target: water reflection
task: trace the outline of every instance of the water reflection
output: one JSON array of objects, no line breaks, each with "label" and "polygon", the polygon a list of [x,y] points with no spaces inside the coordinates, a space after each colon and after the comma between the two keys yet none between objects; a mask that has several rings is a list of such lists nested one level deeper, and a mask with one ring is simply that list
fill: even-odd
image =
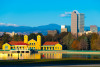
[{"label": "water reflection", "polygon": [[19,55],[19,59],[60,59],[65,58],[78,59],[100,59],[100,55],[85,55],[73,54],[69,54],[55,53],[40,53],[42,54],[38,53],[33,54],[27,53],[19,53],[21,54],[15,53],[10,54],[4,53],[0,53],[0,60],[9,60],[18,59],[18,55]]},{"label": "water reflection", "polygon": [[19,59],[61,59],[62,58],[62,54],[60,53],[54,53],[56,54],[52,53],[47,53],[43,54],[37,53],[33,54],[27,53],[23,53],[17,54],[19,53],[6,54],[8,53],[5,54],[1,53],[0,56],[0,60],[9,60],[18,59],[18,55],[19,55]]}]

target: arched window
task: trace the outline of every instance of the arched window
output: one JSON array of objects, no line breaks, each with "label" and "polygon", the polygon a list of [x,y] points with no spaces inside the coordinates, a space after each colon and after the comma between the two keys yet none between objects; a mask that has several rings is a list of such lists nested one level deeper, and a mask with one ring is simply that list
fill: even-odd
[{"label": "arched window", "polygon": [[31,46],[31,43],[30,44]]},{"label": "arched window", "polygon": [[34,44],[35,46],[35,43]]}]

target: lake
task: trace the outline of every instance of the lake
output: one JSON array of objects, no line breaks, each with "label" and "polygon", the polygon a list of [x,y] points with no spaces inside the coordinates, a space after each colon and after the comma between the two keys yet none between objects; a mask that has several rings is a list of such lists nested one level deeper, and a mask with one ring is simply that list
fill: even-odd
[{"label": "lake", "polygon": [[66,58],[77,59],[100,59],[100,55],[96,55],[86,54],[74,54],[60,53],[32,53],[34,54],[26,53],[19,53],[21,54],[15,53],[10,54],[6,53],[0,53],[0,60],[11,60],[18,59],[19,56],[19,59],[62,59]]}]

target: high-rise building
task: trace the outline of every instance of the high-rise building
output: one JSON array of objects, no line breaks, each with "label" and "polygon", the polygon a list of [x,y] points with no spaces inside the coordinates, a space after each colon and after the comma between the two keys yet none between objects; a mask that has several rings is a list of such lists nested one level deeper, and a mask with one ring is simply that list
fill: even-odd
[{"label": "high-rise building", "polygon": [[77,11],[73,11],[71,15],[71,33],[77,37],[78,33],[77,35],[78,31],[78,16],[76,12]]},{"label": "high-rise building", "polygon": [[61,34],[63,32],[67,32],[67,27],[66,29],[65,25],[61,25]]},{"label": "high-rise building", "polygon": [[84,31],[84,14],[82,13],[78,13],[75,11],[73,11],[71,15],[71,33],[77,37],[78,35],[78,33],[82,33],[83,35]]},{"label": "high-rise building", "polygon": [[78,32],[80,33],[84,33],[84,14],[83,13],[79,13],[78,16]]},{"label": "high-rise building", "polygon": [[94,33],[97,33],[97,26],[95,25],[91,25],[90,27],[90,31]]}]

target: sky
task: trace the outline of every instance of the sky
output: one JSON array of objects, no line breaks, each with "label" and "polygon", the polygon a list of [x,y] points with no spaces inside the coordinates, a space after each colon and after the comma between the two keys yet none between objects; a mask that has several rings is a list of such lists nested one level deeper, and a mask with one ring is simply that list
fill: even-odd
[{"label": "sky", "polygon": [[69,15],[65,15],[68,14],[74,10],[76,10],[80,13],[84,13],[85,15],[85,26],[96,25],[100,27],[100,0],[0,0],[0,24],[6,24],[10,25],[29,26],[34,27],[38,26],[52,24],[67,25],[71,25],[71,18]]}]

